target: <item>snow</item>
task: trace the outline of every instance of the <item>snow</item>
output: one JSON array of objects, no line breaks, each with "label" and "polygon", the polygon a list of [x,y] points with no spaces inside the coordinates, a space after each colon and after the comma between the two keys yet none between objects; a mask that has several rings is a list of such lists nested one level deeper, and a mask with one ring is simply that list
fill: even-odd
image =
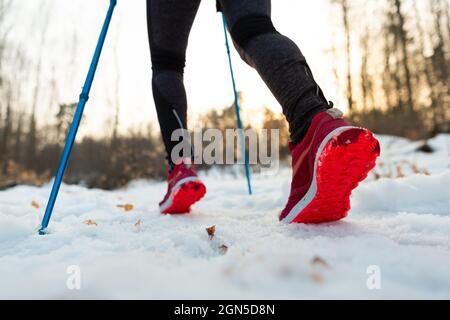
[{"label": "snow", "polygon": [[[124,189],[113,191],[89,190],[81,186],[63,186],[54,213],[48,235],[40,237],[37,233],[51,185],[47,184],[43,188],[20,186],[0,192],[0,298],[125,299],[140,298],[161,299],[305,299],[390,298],[413,299],[450,299],[450,135],[441,135],[428,142],[437,152],[426,154],[414,151],[420,143],[381,135],[382,153],[377,170],[379,180],[373,174],[352,195],[353,208],[348,218],[340,222],[322,225],[287,225],[278,223],[277,214],[285,203],[289,189],[290,172],[287,167],[269,176],[253,175],[254,196],[247,196],[244,177],[214,171],[202,176],[209,190],[206,198],[195,206],[192,214],[184,216],[163,216],[158,213],[157,204],[165,191],[165,183],[137,180]],[[67,285],[69,266],[80,267],[81,290],[70,290]],[[371,291],[367,285],[373,266],[380,271],[380,289]],[[210,241],[205,228],[216,225],[215,237]],[[135,207],[128,212],[116,205],[130,203]],[[32,200],[39,204],[40,208],[31,207]],[[396,170],[401,165],[401,177]],[[84,224],[91,219],[92,225]]]}]

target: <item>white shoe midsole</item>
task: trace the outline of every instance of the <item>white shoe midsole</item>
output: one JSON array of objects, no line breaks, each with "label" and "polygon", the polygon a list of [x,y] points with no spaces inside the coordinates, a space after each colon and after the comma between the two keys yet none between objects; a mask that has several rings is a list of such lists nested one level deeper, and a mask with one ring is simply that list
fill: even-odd
[{"label": "white shoe midsole", "polygon": [[327,135],[322,142],[319,147],[316,154],[315,158],[314,167],[314,171],[311,185],[308,190],[305,196],[294,206],[286,217],[281,221],[288,223],[292,223],[295,218],[310,204],[315,197],[317,193],[317,184],[316,175],[318,160],[323,150],[329,141],[335,136],[345,131],[352,129],[357,129],[356,127],[350,126],[346,126],[344,127],[340,127],[334,130]]}]

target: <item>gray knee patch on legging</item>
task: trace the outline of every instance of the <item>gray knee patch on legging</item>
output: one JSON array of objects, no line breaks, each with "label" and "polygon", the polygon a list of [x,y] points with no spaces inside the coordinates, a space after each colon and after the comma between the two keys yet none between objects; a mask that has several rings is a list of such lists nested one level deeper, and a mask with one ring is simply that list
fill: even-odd
[{"label": "gray knee patch on legging", "polygon": [[251,39],[257,36],[262,34],[273,33],[277,32],[274,26],[270,17],[266,15],[249,15],[241,18],[233,25],[230,32],[236,44],[241,48],[245,48]]},{"label": "gray knee patch on legging", "polygon": [[185,56],[183,55],[177,54],[170,51],[157,48],[152,48],[151,54],[152,66],[153,70],[155,71],[170,70],[178,72],[182,74],[184,72],[185,62]]}]

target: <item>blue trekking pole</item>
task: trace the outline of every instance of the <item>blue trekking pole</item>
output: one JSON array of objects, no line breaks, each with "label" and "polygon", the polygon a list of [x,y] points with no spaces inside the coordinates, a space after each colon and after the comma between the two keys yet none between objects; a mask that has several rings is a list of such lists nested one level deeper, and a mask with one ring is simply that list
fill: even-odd
[{"label": "blue trekking pole", "polygon": [[234,102],[235,110],[237,118],[237,123],[239,131],[241,144],[241,148],[245,165],[245,172],[247,180],[248,191],[249,195],[252,195],[252,191],[250,175],[249,162],[246,152],[245,143],[245,139],[243,127],[240,115],[240,110],[234,74],[232,62],[231,57],[230,48],[228,40],[227,29],[227,23],[225,17],[222,11],[222,16],[225,38],[225,44],[227,52],[232,82],[233,89],[234,93]]},{"label": "blue trekking pole", "polygon": [[79,101],[74,116],[73,120],[68,133],[65,146],[62,154],[57,172],[48,202],[41,226],[39,230],[39,235],[44,235],[48,226],[64,174],[76,136],[85,106],[89,98],[89,94],[93,81],[107,33],[117,0],[110,0],[110,5],[107,14],[98,42],[89,70],[86,80],[79,98]]}]

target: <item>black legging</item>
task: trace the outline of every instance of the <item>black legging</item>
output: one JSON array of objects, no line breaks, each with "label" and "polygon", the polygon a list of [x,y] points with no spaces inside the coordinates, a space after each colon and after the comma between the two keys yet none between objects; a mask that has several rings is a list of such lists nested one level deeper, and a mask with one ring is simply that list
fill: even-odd
[{"label": "black legging", "polygon": [[[329,107],[328,103],[315,81],[303,55],[295,43],[275,30],[270,19],[271,11],[271,0],[219,0],[227,21],[235,46],[241,57],[246,63],[255,68],[280,104],[289,123],[292,143],[298,143],[305,133],[313,116]],[[147,0],[148,29],[153,71],[152,88],[163,139],[169,158],[173,147],[179,142],[171,140],[172,132],[182,126],[186,129],[187,117],[187,101],[183,78],[186,51],[189,34],[201,0]]]}]

